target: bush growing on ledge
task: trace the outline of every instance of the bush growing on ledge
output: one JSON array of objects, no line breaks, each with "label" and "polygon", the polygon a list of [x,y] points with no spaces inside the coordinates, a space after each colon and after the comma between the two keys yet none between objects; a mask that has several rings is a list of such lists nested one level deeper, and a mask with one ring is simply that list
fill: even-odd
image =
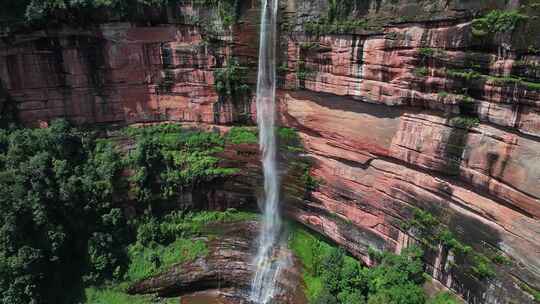
[{"label": "bush growing on ledge", "polygon": [[223,150],[225,139],[216,133],[192,131],[187,131],[176,125],[159,125],[145,128],[131,128],[125,131],[136,139],[136,148],[131,152],[127,161],[134,173],[131,179],[135,186],[138,201],[147,203],[149,208],[153,207],[151,202],[157,203],[162,200],[168,200],[176,198],[184,189],[192,189],[203,183],[219,177],[231,175],[238,171],[234,168],[224,168],[219,166],[220,159],[214,155]]},{"label": "bush growing on ledge", "polygon": [[477,36],[484,36],[489,34],[508,33],[513,32],[517,25],[522,21],[526,20],[528,17],[519,13],[519,12],[515,10],[505,11],[497,10],[493,10],[484,16],[473,20],[472,29],[473,34]]},{"label": "bush growing on ledge", "polygon": [[[136,219],[132,224],[137,227],[137,240],[126,248],[129,255],[129,264],[122,281],[112,282],[98,287],[94,286],[86,288],[86,303],[91,304],[102,303],[107,304],[154,303],[154,296],[130,296],[125,293],[125,286],[133,282],[150,277],[168,269],[173,265],[180,263],[192,261],[197,258],[208,255],[208,250],[205,240],[220,233],[211,228],[212,224],[243,221],[255,219],[257,215],[245,212],[239,212],[233,209],[229,209],[223,212],[210,211],[194,212],[174,212],[158,217],[149,216]],[[165,303],[178,303],[178,299],[170,299]]]},{"label": "bush growing on ledge", "polygon": [[426,77],[429,73],[429,71],[427,67],[419,67],[414,69],[413,72],[414,75],[420,77]]},{"label": "bush growing on ledge", "polygon": [[304,267],[304,278],[310,303],[319,304],[337,303],[346,304],[366,303],[373,304],[424,304],[426,298],[422,289],[422,285],[425,280],[423,273],[422,254],[421,250],[414,248],[405,249],[400,256],[389,253],[374,253],[373,258],[377,260],[378,266],[371,268],[364,267],[356,260],[346,255],[344,251],[329,244],[317,238],[302,228],[295,226],[292,230],[289,245],[295,254],[301,261]]},{"label": "bush growing on ledge", "polygon": [[258,137],[257,130],[253,128],[243,127],[233,127],[227,134],[227,141],[228,141],[234,144],[254,144],[258,143]]}]

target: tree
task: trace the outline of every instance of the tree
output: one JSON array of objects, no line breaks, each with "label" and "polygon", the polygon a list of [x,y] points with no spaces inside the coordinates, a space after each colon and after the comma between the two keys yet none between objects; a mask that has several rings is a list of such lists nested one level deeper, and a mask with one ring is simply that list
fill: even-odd
[{"label": "tree", "polygon": [[123,242],[125,222],[122,212],[114,206],[113,195],[116,190],[120,168],[118,155],[110,145],[97,142],[92,136],[71,128],[65,120],[54,121],[48,129],[23,129],[4,131],[0,134],[0,242],[0,303],[18,304],[27,303],[75,303],[82,293],[83,277],[95,281],[110,278],[121,264],[125,253],[118,249]]}]

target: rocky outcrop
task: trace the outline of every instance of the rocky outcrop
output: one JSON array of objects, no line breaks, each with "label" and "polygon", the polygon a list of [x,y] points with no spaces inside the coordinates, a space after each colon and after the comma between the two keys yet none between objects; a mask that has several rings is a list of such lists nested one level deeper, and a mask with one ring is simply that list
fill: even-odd
[{"label": "rocky outcrop", "polygon": [[169,296],[210,289],[235,287],[244,288],[249,287],[250,279],[253,271],[251,261],[253,257],[250,253],[251,249],[248,239],[224,237],[209,243],[209,252],[208,256],[199,258],[192,262],[174,266],[173,268],[161,274],[134,284],[127,290],[131,294],[157,294],[160,296]]},{"label": "rocky outcrop", "polygon": [[[306,192],[294,167],[284,176],[286,214],[343,245],[353,254],[369,264],[368,248],[396,251],[418,241],[414,232],[403,227],[417,208],[430,212],[452,231],[460,241],[489,256],[504,256],[511,262],[495,266],[496,278],[480,279],[458,267],[451,267],[453,256],[443,245],[427,253],[428,272],[438,281],[459,293],[470,303],[533,303],[529,288],[540,290],[540,175],[540,71],[538,6],[530,1],[434,1],[414,0],[392,1],[362,1],[347,9],[353,18],[366,24],[341,30],[338,23],[325,24],[330,1],[282,0],[279,74],[281,87],[278,93],[281,123],[298,129],[306,151],[301,157],[312,159],[311,174],[320,184]],[[0,74],[5,92],[0,98],[17,105],[19,120],[29,125],[44,125],[54,117],[66,117],[80,124],[126,124],[138,122],[164,121],[216,125],[249,122],[256,110],[249,97],[221,96],[216,89],[215,71],[227,65],[233,57],[250,70],[245,81],[253,85],[257,58],[257,1],[244,1],[240,9],[238,24],[215,32],[173,14],[151,26],[113,22],[97,25],[84,31],[67,28],[10,34],[3,39],[0,55]],[[254,204],[260,179],[256,145],[240,145],[226,148],[223,157],[244,170],[236,178],[224,181],[195,199],[217,205]],[[512,32],[483,37],[473,34],[474,19],[496,9],[517,9],[531,17]],[[191,280],[178,274],[160,277],[166,287]],[[209,13],[186,5],[182,14],[205,16]],[[201,275],[194,281],[204,278],[201,264],[185,265]],[[306,24],[318,23],[317,34],[306,30]],[[140,285],[152,290],[153,281]]]},{"label": "rocky outcrop", "polygon": [[[176,265],[162,273],[132,284],[126,291],[131,294],[153,294],[163,297],[168,297],[182,295],[183,302],[190,303],[190,298],[195,304],[197,299],[220,299],[232,303],[249,303],[249,288],[255,267],[253,263],[256,251],[257,231],[260,225],[256,220],[247,222],[223,223],[214,224],[205,228],[209,231],[217,231],[219,235],[202,239],[207,243],[208,254],[191,261]],[[278,254],[286,255],[284,259],[290,262],[284,271],[279,283],[280,290],[277,295],[276,303],[291,304],[301,304],[306,302],[303,292],[297,288],[301,281],[301,267],[294,259],[290,251],[283,248]]]},{"label": "rocky outcrop", "polygon": [[[103,23],[82,29],[69,27],[39,30],[28,34],[12,34],[0,41],[0,77],[11,98],[17,102],[19,119],[26,124],[35,126],[60,117],[65,117],[78,124],[124,124],[170,120],[175,121],[209,123],[231,123],[250,113],[249,105],[234,103],[226,98],[220,98],[215,89],[214,71],[226,65],[233,49],[249,60],[250,53],[242,50],[246,39],[250,39],[248,27],[237,26],[245,35],[233,36],[234,29],[222,27],[219,33],[206,33],[206,29],[190,24],[190,16],[201,16],[212,13],[192,6],[182,6],[178,17],[164,18],[160,26],[141,26],[126,22]],[[245,18],[250,17],[251,13],[246,11]]]},{"label": "rocky outcrop", "polygon": [[[537,254],[530,254],[538,251],[539,222],[535,216],[525,212],[528,203],[534,215],[536,199],[532,196],[522,198],[525,205],[519,205],[517,197],[525,194],[518,189],[527,186],[518,179],[514,187],[510,181],[487,175],[483,180],[494,183],[478,184],[473,177],[500,171],[489,169],[489,151],[495,154],[499,145],[505,145],[497,129],[481,125],[471,132],[459,130],[465,138],[463,142],[465,158],[451,168],[441,154],[429,154],[431,149],[442,152],[455,131],[436,116],[416,113],[398,113],[381,106],[366,106],[351,99],[332,97],[322,98],[314,94],[288,93],[283,97],[287,106],[288,122],[302,130],[305,146],[314,156],[313,175],[322,179],[322,184],[305,206],[293,205],[291,215],[347,247],[368,263],[368,247],[398,251],[410,241],[400,223],[410,218],[413,206],[436,213],[463,239],[474,246],[494,248],[515,259],[515,267],[501,269],[500,277],[510,274],[520,281],[536,282],[539,267]],[[535,176],[535,165],[521,166],[511,163],[513,173],[523,172],[521,176]],[[533,147],[536,142],[521,138],[516,144],[515,150]],[[443,278],[448,274],[442,274],[441,280],[458,285],[456,279]],[[449,169],[456,170],[455,174],[447,175]],[[521,157],[517,155],[511,159],[518,161]],[[433,267],[444,268],[444,263]],[[513,204],[507,203],[511,196]],[[516,265],[527,265],[526,269]],[[519,154],[528,159],[526,154]]]}]

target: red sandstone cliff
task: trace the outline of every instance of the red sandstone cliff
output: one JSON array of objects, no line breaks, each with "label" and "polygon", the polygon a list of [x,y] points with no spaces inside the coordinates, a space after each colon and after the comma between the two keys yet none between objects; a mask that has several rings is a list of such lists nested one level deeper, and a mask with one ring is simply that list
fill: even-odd
[{"label": "red sandstone cliff", "polygon": [[[497,266],[497,279],[480,280],[451,269],[447,264],[448,252],[442,249],[434,251],[428,262],[432,276],[473,303],[533,303],[523,286],[540,289],[540,80],[539,32],[536,19],[518,29],[514,36],[495,42],[478,41],[471,31],[473,18],[495,8],[517,8],[532,5],[534,1],[512,1],[507,7],[499,1],[488,3],[473,1],[369,1],[360,13],[374,23],[371,28],[338,35],[306,35],[302,26],[324,13],[328,2],[292,0],[282,3],[281,70],[282,86],[279,95],[282,124],[298,129],[309,157],[313,159],[312,175],[323,182],[309,196],[287,195],[287,214],[335,240],[368,263],[368,247],[398,251],[415,240],[401,226],[401,222],[411,218],[414,206],[432,212],[464,242],[479,250],[504,255],[512,260],[512,264]],[[256,63],[258,9],[245,0],[238,24],[210,36],[204,28],[172,17],[155,26],[143,26],[127,23],[105,23],[83,30],[69,27],[11,34],[3,38],[0,54],[0,77],[7,93],[1,102],[17,104],[19,120],[28,125],[38,125],[57,117],[64,117],[81,124],[122,124],[167,120],[231,125],[256,111],[251,103],[219,96],[215,88],[214,70],[227,65],[233,55],[245,66],[252,67],[249,77],[253,83]],[[480,122],[469,125],[458,119],[465,104],[468,116],[476,116]],[[472,65],[481,76],[464,75]],[[192,7],[183,7],[185,14],[198,14]],[[539,16],[538,6],[530,7],[530,14]]]}]

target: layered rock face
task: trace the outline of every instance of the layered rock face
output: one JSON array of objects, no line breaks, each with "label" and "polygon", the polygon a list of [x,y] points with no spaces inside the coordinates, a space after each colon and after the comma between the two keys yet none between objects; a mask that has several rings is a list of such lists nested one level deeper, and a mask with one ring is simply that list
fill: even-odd
[{"label": "layered rock face", "polygon": [[[0,71],[3,87],[10,95],[3,97],[2,103],[17,103],[19,120],[28,125],[38,125],[59,117],[66,117],[79,124],[120,124],[169,120],[173,121],[215,123],[231,123],[252,109],[219,98],[214,87],[214,69],[224,67],[234,47],[241,53],[242,39],[253,41],[249,36],[236,37],[210,16],[210,22],[216,22],[220,32],[206,33],[208,29],[189,24],[192,16],[203,16],[212,12],[183,5],[167,12],[174,16],[161,19],[165,23],[154,26],[140,26],[126,22],[114,22],[94,25],[84,29],[68,27],[11,34],[3,39],[0,55],[1,59]],[[250,28],[238,29],[247,34]],[[247,16],[251,15],[251,11],[245,11]]]},{"label": "layered rock face", "polygon": [[[204,303],[250,303],[248,293],[254,271],[255,245],[260,222],[254,221],[247,221],[224,224],[216,224],[206,229],[219,231],[219,237],[208,238],[201,238],[208,245],[208,254],[193,261],[175,265],[171,269],[153,277],[133,283],[126,291],[131,294],[154,294],[165,297],[181,295],[185,303],[201,303],[205,299]],[[289,250],[285,250],[278,253],[285,256],[290,263],[278,283],[280,290],[277,296],[276,303],[285,304],[302,304],[307,302],[301,291],[297,288],[301,283],[301,275],[300,268]]]},{"label": "layered rock face", "polygon": [[[495,266],[496,277],[480,278],[465,270],[467,262],[457,260],[447,246],[437,244],[427,253],[428,274],[472,303],[534,303],[530,289],[540,290],[540,57],[539,7],[535,1],[385,1],[366,1],[351,8],[355,20],[366,20],[367,27],[333,30],[321,21],[331,8],[328,1],[289,0],[282,3],[279,75],[282,84],[278,95],[281,124],[298,129],[306,150],[303,156],[312,159],[311,175],[321,182],[306,194],[300,191],[293,172],[286,176],[284,203],[287,215],[329,237],[369,264],[368,248],[398,252],[405,246],[420,242],[414,230],[404,228],[403,224],[414,219],[414,209],[419,208],[432,214],[462,242],[487,256],[502,256],[510,261]],[[168,121],[227,124],[249,121],[255,110],[249,99],[219,94],[216,88],[215,70],[225,66],[235,57],[243,66],[251,67],[247,82],[254,82],[257,48],[257,3],[246,1],[241,6],[239,23],[214,34],[179,17],[168,17],[156,26],[142,26],[126,23],[107,23],[82,31],[68,28],[12,34],[5,38],[0,55],[0,76],[6,93],[3,102],[17,105],[19,119],[29,125],[43,124],[56,117],[64,117],[81,124],[125,124],[137,122]],[[510,33],[495,33],[489,38],[476,34],[473,19],[497,9],[518,9],[530,17]],[[246,162],[245,176],[256,177],[256,146],[245,146],[236,151],[227,150],[227,157]],[[241,180],[247,201],[254,201],[256,180]],[[185,15],[211,14],[189,6],[177,9]],[[314,23],[323,29],[307,31],[306,25]],[[212,202],[231,201],[225,197],[213,196]],[[233,188],[240,178],[227,186]]]}]

